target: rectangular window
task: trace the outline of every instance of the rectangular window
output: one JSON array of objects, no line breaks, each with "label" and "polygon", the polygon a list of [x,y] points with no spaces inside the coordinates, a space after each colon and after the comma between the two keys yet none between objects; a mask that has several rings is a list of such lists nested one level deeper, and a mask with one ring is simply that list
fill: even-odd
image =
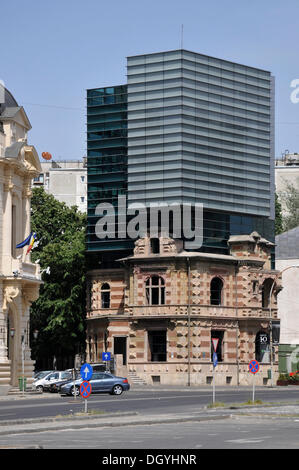
[{"label": "rectangular window", "polygon": [[123,365],[126,365],[127,361],[127,338],[125,337],[114,337],[114,355],[119,354],[121,354],[123,357]]},{"label": "rectangular window", "polygon": [[167,340],[166,338],[167,334],[167,330],[154,330],[152,331],[148,331],[149,356],[149,360],[152,362],[166,362],[167,352]]},{"label": "rectangular window", "polygon": [[222,362],[223,360],[223,345],[224,331],[215,330],[211,330],[211,360],[213,361],[214,346],[212,340],[214,339],[218,340],[217,348],[216,351],[218,362]]}]

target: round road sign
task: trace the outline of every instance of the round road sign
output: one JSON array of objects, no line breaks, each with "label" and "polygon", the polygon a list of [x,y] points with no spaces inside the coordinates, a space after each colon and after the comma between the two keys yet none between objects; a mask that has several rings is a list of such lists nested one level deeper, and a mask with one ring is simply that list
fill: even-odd
[{"label": "round road sign", "polygon": [[249,364],[249,372],[253,373],[251,374],[256,374],[259,370],[259,364],[256,360],[252,360]]},{"label": "round road sign", "polygon": [[83,381],[80,386],[80,393],[83,398],[88,398],[90,395],[92,391],[92,389],[91,385],[89,381]]}]

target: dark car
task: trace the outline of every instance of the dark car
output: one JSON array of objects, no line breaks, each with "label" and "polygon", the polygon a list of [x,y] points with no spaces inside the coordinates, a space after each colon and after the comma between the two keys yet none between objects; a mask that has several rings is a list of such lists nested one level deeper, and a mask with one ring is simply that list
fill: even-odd
[{"label": "dark car", "polygon": [[45,381],[43,385],[43,390],[46,391],[50,391],[50,387],[56,383],[57,383],[61,381],[67,381],[72,380],[73,377],[71,372],[69,371],[56,371],[53,373],[49,375],[51,376],[46,377]]},{"label": "dark car", "polygon": [[[62,386],[70,382],[73,382],[73,372],[72,375],[68,377],[58,381],[50,384],[48,390],[48,391],[52,393],[59,392],[61,387]],[[80,374],[79,371],[77,371],[75,372],[76,376],[76,380],[80,378]]]},{"label": "dark car", "polygon": [[[94,372],[90,380],[89,380],[92,389],[92,393],[109,393],[113,395],[121,395],[123,391],[128,391],[130,388],[130,386],[127,378],[123,377],[118,377],[111,374],[107,372]],[[75,381],[71,381],[60,387],[60,395],[74,395],[78,396],[80,392],[80,386],[84,379],[81,378]]]}]

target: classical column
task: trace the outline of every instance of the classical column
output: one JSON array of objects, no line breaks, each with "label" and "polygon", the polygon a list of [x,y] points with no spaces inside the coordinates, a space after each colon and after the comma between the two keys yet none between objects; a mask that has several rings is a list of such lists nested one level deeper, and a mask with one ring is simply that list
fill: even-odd
[{"label": "classical column", "polygon": [[8,362],[8,355],[7,334],[10,332],[7,332],[7,314],[5,310],[4,312],[3,305],[4,296],[3,293],[3,284],[4,283],[0,282],[0,363],[4,363]]},{"label": "classical column", "polygon": [[[30,184],[31,180],[27,179],[26,179],[24,183],[24,185],[22,195],[23,216],[22,227],[22,239],[24,239],[28,237],[30,233],[31,229],[31,199],[32,193]],[[24,263],[26,256],[26,250],[23,250],[23,256],[22,260]]]},{"label": "classical column", "polygon": [[31,202],[32,193],[31,188],[31,180],[27,179],[26,179],[24,183],[23,192],[22,191],[23,203],[23,232],[24,240],[29,234],[31,229],[30,220],[31,212],[30,214]]},{"label": "classical column", "polygon": [[4,203],[3,224],[3,230],[4,228],[3,237],[3,274],[10,275],[12,274],[11,263],[12,259],[11,252],[11,248],[12,248],[11,244],[12,212],[12,193],[13,185],[10,176],[7,182],[3,185],[4,193],[4,199],[5,199]]}]

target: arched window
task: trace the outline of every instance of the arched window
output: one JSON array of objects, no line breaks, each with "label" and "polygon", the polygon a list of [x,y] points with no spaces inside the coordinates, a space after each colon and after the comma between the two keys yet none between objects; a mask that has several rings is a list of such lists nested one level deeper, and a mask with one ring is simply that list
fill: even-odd
[{"label": "arched window", "polygon": [[154,275],[147,279],[146,284],[146,300],[148,305],[161,305],[165,304],[165,283],[163,278],[159,276]]},{"label": "arched window", "polygon": [[110,286],[108,283],[104,283],[101,288],[101,308],[110,308]]},{"label": "arched window", "polygon": [[262,291],[262,307],[265,308],[269,308],[270,300],[270,293],[273,282],[274,282],[272,278],[268,278],[263,282]]},{"label": "arched window", "polygon": [[210,287],[210,304],[213,305],[221,305],[222,303],[222,297],[223,281],[218,277],[214,277],[211,282]]}]

